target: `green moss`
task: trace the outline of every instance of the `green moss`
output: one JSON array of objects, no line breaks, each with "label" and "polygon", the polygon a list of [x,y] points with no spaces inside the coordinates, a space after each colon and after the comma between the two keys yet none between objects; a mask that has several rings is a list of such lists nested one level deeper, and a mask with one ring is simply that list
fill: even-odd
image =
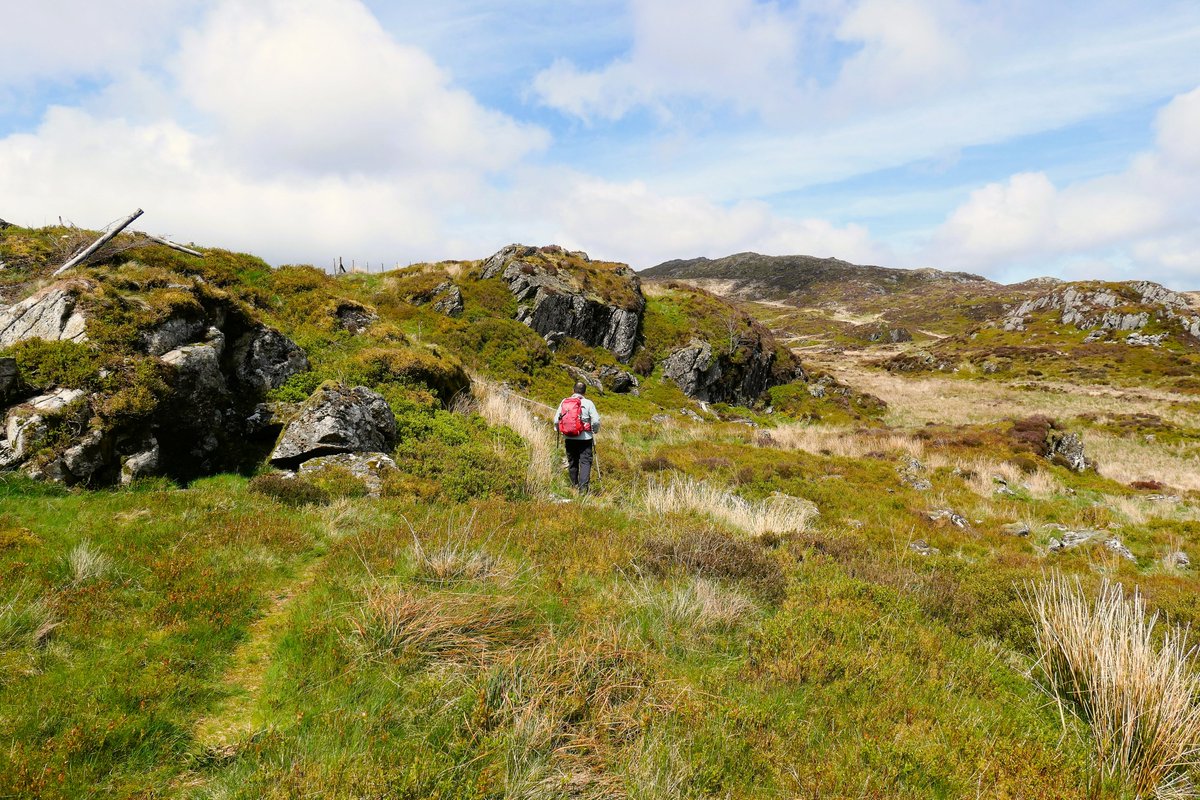
[{"label": "green moss", "polygon": [[17,364],[17,380],[20,387],[29,392],[45,392],[54,388],[93,389],[99,384],[102,358],[95,348],[85,344],[66,341],[48,341],[40,339],[31,339],[17,343],[0,354],[14,358]]}]

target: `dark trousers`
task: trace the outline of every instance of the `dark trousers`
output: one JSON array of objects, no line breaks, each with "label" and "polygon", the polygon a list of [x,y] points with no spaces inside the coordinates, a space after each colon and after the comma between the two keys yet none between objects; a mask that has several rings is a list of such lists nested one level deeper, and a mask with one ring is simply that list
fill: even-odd
[{"label": "dark trousers", "polygon": [[588,439],[577,439],[565,438],[565,445],[568,461],[568,471],[572,485],[582,493],[588,492],[591,471],[593,462],[594,446],[594,440]]}]

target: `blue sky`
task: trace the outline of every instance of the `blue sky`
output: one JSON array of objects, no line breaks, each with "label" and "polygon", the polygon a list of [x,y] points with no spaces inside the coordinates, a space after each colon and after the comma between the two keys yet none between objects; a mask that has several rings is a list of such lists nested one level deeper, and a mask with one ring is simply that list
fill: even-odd
[{"label": "blue sky", "polygon": [[7,9],[0,33],[0,217],[33,226],[62,218],[93,228],[142,206],[146,229],[186,240],[246,249],[277,263],[406,263],[428,259],[481,257],[510,242],[559,243],[642,268],[673,257],[805,253],[887,265],[969,270],[1006,282],[1046,274],[1064,277],[1153,278],[1177,288],[1200,289],[1200,10],[1195,2],[976,0],[568,0],[396,2],[377,0],[44,0]]}]

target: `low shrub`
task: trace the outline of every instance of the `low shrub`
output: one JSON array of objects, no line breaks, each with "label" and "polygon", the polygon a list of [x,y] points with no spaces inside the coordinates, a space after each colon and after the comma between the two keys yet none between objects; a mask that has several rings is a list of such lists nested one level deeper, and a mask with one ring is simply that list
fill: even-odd
[{"label": "low shrub", "polygon": [[329,502],[330,496],[327,491],[304,479],[298,478],[287,478],[277,474],[268,474],[255,477],[248,484],[251,491],[271,498],[286,505],[294,507],[316,504],[324,504]]},{"label": "low shrub", "polygon": [[682,572],[701,577],[740,582],[757,595],[771,601],[781,600],[786,592],[786,578],[780,564],[759,544],[734,539],[719,531],[711,529],[699,529],[668,537],[655,537],[647,540],[634,560],[635,567],[659,576],[666,576],[676,572]]},{"label": "low shrub", "polygon": [[366,383],[373,386],[385,383],[429,387],[444,405],[448,405],[456,396],[470,389],[470,381],[459,361],[445,354],[422,348],[369,348],[358,353],[353,360],[354,368],[361,373]]}]

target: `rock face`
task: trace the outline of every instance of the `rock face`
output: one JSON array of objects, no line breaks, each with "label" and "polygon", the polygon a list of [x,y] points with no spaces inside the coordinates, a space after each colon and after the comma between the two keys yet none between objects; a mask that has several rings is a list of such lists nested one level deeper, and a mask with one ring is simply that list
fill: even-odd
[{"label": "rock face", "polygon": [[270,459],[273,464],[290,469],[316,457],[341,453],[390,451],[396,442],[396,421],[384,397],[363,386],[350,388],[340,385],[328,385],[320,388],[306,401],[296,418],[287,425]]},{"label": "rock face", "polygon": [[517,319],[544,336],[561,335],[573,337],[589,345],[609,349],[621,362],[628,362],[638,344],[645,303],[639,280],[631,268],[625,265],[592,263],[584,253],[569,253],[555,246],[541,249],[511,244],[486,260],[481,268],[483,279],[502,278],[518,302]]},{"label": "rock face", "polygon": [[672,352],[662,363],[664,377],[674,382],[690,397],[707,402],[723,402],[745,405],[753,404],[768,388],[779,383],[775,375],[775,349],[767,349],[761,339],[751,342],[740,342],[735,354],[715,352],[711,344],[694,338],[687,345]]},{"label": "rock face", "polygon": [[80,293],[92,287],[87,281],[69,280],[48,287],[4,310],[0,315],[0,348],[12,346],[18,342],[36,338],[52,341],[68,340],[78,342],[86,341],[86,318],[77,308]]},{"label": "rock face", "polygon": [[[256,421],[264,393],[309,366],[303,351],[279,332],[253,322],[244,307],[205,284],[182,277],[170,288],[195,302],[179,302],[154,323],[134,333],[121,353],[126,364],[135,364],[145,379],[122,397],[124,383],[90,395],[76,388],[61,388],[34,398],[19,395],[20,381],[12,359],[0,359],[0,411],[5,423],[0,434],[0,470],[21,469],[31,475],[71,485],[110,485],[160,474],[183,480],[257,461],[267,452],[281,426]],[[92,280],[75,279],[52,285],[0,313],[3,346],[34,338],[87,344],[88,319],[83,310],[84,300],[102,287]],[[124,305],[129,310],[144,314],[146,302],[105,286],[101,314]],[[49,447],[39,443],[51,432]]]}]

